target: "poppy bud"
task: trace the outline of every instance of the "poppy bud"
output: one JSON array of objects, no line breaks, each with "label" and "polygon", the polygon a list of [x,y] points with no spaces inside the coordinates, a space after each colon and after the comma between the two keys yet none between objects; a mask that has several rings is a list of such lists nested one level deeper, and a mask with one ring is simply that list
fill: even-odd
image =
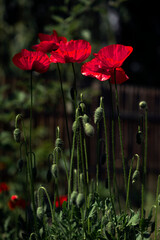
[{"label": "poppy bud", "polygon": [[92,137],[94,134],[94,129],[92,125],[88,123],[87,122],[84,126],[84,130],[86,135],[90,137]]},{"label": "poppy bud", "polygon": [[78,193],[77,191],[73,191],[71,195],[71,200],[70,198],[71,204],[76,204],[76,201]]},{"label": "poppy bud", "polygon": [[58,169],[57,164],[53,164],[51,167],[51,172],[55,180],[56,178],[57,180],[58,174]]},{"label": "poppy bud", "polygon": [[99,123],[103,116],[103,108],[102,107],[98,107],[95,112],[94,115],[94,122],[95,124]]},{"label": "poppy bud", "polygon": [[61,138],[57,138],[55,142],[55,146],[58,148],[63,149],[63,145],[64,146],[62,139],[61,141]]},{"label": "poppy bud", "polygon": [[20,142],[21,134],[21,132],[19,128],[15,128],[14,133],[13,131],[14,139],[18,144]]},{"label": "poppy bud", "polygon": [[139,130],[136,135],[136,140],[137,144],[141,144],[143,140],[143,135],[141,131]]},{"label": "poppy bud", "polygon": [[142,109],[147,109],[147,105],[146,101],[141,101],[139,104],[139,108]]},{"label": "poppy bud", "polygon": [[80,108],[82,113],[84,113],[86,111],[86,107],[84,103],[82,101],[79,105],[79,109]]},{"label": "poppy bud", "polygon": [[72,127],[72,131],[74,132],[76,132],[74,131],[79,132],[79,121],[74,121]]},{"label": "poppy bud", "polygon": [[76,203],[79,208],[81,208],[83,205],[85,201],[84,194],[82,193],[78,193],[76,200]]},{"label": "poppy bud", "polygon": [[37,217],[40,219],[42,219],[44,214],[44,210],[42,206],[41,206],[37,208]]},{"label": "poppy bud", "polygon": [[139,178],[140,174],[139,170],[135,170],[132,176],[132,184],[136,182]]},{"label": "poppy bud", "polygon": [[113,236],[115,235],[115,227],[113,222],[108,222],[107,226],[106,227],[107,232]]},{"label": "poppy bud", "polygon": [[85,114],[84,113],[82,120],[83,118],[83,124],[85,124],[89,122],[89,117]]}]

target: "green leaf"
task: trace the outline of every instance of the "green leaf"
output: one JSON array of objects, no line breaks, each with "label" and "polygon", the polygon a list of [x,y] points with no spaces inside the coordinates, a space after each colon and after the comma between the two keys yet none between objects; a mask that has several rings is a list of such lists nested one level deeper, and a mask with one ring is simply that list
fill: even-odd
[{"label": "green leaf", "polygon": [[139,210],[137,213],[132,216],[127,225],[127,226],[131,226],[129,225],[134,226],[138,224],[139,224],[140,216]]}]

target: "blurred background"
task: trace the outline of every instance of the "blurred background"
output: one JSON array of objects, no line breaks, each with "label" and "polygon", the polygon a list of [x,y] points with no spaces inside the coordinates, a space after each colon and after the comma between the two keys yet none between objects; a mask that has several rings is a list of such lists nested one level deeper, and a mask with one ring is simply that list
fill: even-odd
[{"label": "blurred background", "polygon": [[[149,122],[148,131],[148,161],[147,165],[148,179],[148,189],[155,193],[157,177],[160,171],[160,151],[159,147],[160,131],[160,82],[159,77],[160,55],[160,20],[159,9],[156,4],[140,0],[51,0],[0,0],[0,7],[0,121],[0,181],[5,181],[10,183],[12,189],[21,192],[22,188],[21,184],[17,185],[17,180],[23,176],[23,172],[18,172],[19,149],[13,138],[14,121],[17,114],[22,113],[24,117],[26,130],[29,124],[29,74],[15,67],[12,61],[12,57],[24,48],[29,49],[38,42],[38,33],[43,33],[52,34],[53,29],[56,30],[59,36],[65,36],[68,40],[75,39],[84,39],[90,42],[92,47],[92,54],[99,51],[103,47],[115,43],[132,46],[134,50],[122,66],[129,78],[129,80],[122,85],[118,86],[124,143],[124,148],[126,161],[129,161],[135,153],[141,154],[141,147],[136,142],[136,135],[140,118],[142,114],[139,110],[139,101],[145,100],[148,104],[148,118]],[[60,126],[62,139],[65,140],[66,136],[65,122],[61,94],[56,65],[52,64],[48,72],[41,75],[35,73],[33,86],[34,90],[34,151],[36,155],[37,165],[37,181],[47,185],[46,175],[49,167],[48,156],[53,151],[55,140],[56,127]],[[87,108],[88,113],[93,123],[93,114],[99,103],[99,98],[102,94],[105,98],[106,114],[108,118],[108,128],[110,128],[110,98],[109,87],[107,81],[102,83],[95,79],[87,78],[81,75],[80,69],[82,64],[75,64],[78,86],[78,94],[83,93]],[[70,95],[70,87],[73,81],[73,75],[71,66],[67,64],[62,64],[61,68],[69,118],[70,129],[71,129],[73,117],[72,106],[72,101]],[[116,142],[116,165],[119,175],[123,174],[121,165],[117,126],[115,126],[116,134],[115,138]],[[95,173],[95,154],[90,150],[89,158],[90,176],[94,177]],[[88,139],[88,149],[92,150],[96,143],[94,136],[91,140]],[[106,175],[106,166],[104,165],[101,170],[102,176]],[[69,156],[68,147],[68,143],[65,141],[66,156]],[[87,61],[93,58],[91,55]],[[62,163],[62,172],[64,167]],[[111,158],[110,163],[112,169]]]}]

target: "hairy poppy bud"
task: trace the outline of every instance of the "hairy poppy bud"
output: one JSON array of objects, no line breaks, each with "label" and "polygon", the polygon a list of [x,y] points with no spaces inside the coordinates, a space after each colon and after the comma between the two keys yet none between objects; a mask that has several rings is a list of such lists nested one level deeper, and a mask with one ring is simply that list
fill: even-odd
[{"label": "hairy poppy bud", "polygon": [[83,124],[85,124],[89,122],[89,117],[85,114],[84,113],[82,120],[83,120]]},{"label": "hairy poppy bud", "polygon": [[42,219],[44,214],[44,210],[42,206],[39,206],[37,209],[37,217],[40,219]]},{"label": "hairy poppy bud", "polygon": [[139,130],[136,135],[136,140],[137,144],[141,144],[143,139],[143,135],[141,131]]},{"label": "hairy poppy bud", "polygon": [[61,138],[57,138],[55,142],[55,146],[58,148],[63,149],[63,145],[64,146],[62,139],[61,141]]},{"label": "hairy poppy bud", "polygon": [[76,201],[78,193],[77,191],[73,191],[71,195],[70,202],[71,200],[71,204],[76,204]]},{"label": "hairy poppy bud", "polygon": [[82,193],[78,193],[76,200],[76,203],[79,208],[81,208],[83,205],[85,201],[84,194]]},{"label": "hairy poppy bud", "polygon": [[86,111],[86,107],[84,103],[82,101],[79,105],[80,108],[82,113],[84,113]]},{"label": "hairy poppy bud", "polygon": [[139,170],[135,170],[132,176],[132,184],[136,182],[139,178],[140,174]]},{"label": "hairy poppy bud", "polygon": [[95,112],[94,115],[94,122],[95,124],[99,123],[103,116],[103,108],[102,107],[98,107]]},{"label": "hairy poppy bud", "polygon": [[20,142],[21,136],[21,132],[19,128],[15,128],[14,133],[13,131],[14,139],[18,144]]},{"label": "hairy poppy bud", "polygon": [[51,167],[51,172],[55,180],[56,178],[57,180],[58,174],[58,169],[57,164],[53,164]]},{"label": "hairy poppy bud", "polygon": [[94,129],[92,125],[88,123],[87,122],[84,126],[84,130],[86,135],[90,137],[92,137],[94,134]]},{"label": "hairy poppy bud", "polygon": [[141,101],[139,104],[139,108],[142,109],[147,109],[147,105],[146,101]]},{"label": "hairy poppy bud", "polygon": [[76,132],[74,131],[79,132],[79,126],[80,128],[79,121],[75,120],[77,121],[74,121],[72,127],[72,131],[74,132]]}]

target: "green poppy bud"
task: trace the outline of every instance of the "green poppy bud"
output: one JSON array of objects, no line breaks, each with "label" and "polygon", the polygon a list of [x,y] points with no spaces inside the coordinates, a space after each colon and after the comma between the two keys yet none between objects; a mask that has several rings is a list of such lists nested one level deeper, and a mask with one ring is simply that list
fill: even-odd
[{"label": "green poppy bud", "polygon": [[82,193],[78,193],[76,200],[76,203],[79,208],[81,208],[83,205],[85,201],[84,194]]},{"label": "green poppy bud", "polygon": [[86,107],[84,103],[82,101],[79,105],[80,108],[83,114],[86,110]]},{"label": "green poppy bud", "polygon": [[103,116],[103,108],[102,107],[98,107],[95,112],[94,115],[94,122],[95,124],[99,123]]},{"label": "green poppy bud", "polygon": [[74,121],[72,127],[72,131],[74,132],[76,132],[74,131],[79,132],[79,121]]},{"label": "green poppy bud", "polygon": [[142,109],[147,109],[147,105],[146,101],[141,101],[139,104],[139,108]]},{"label": "green poppy bud", "polygon": [[56,179],[58,178],[58,169],[57,164],[54,163],[51,167],[51,172],[55,180]]},{"label": "green poppy bud", "polygon": [[83,122],[83,124],[85,124],[89,122],[89,118],[85,113],[82,118]]},{"label": "green poppy bud", "polygon": [[94,130],[93,126],[89,123],[86,123],[84,126],[84,130],[86,135],[90,137],[92,137],[94,134]]},{"label": "green poppy bud", "polygon": [[107,223],[106,228],[107,232],[113,236],[115,235],[115,227],[113,222],[108,222],[108,225]]},{"label": "green poppy bud", "polygon": [[37,213],[36,213],[38,218],[41,219],[42,219],[44,214],[44,210],[42,206],[41,206],[37,208]]},{"label": "green poppy bud", "polygon": [[71,200],[71,204],[76,204],[76,201],[78,193],[77,191],[73,191],[71,195],[70,202]]},{"label": "green poppy bud", "polygon": [[20,142],[21,136],[21,132],[19,128],[15,128],[14,132],[13,133],[14,139],[18,144]]},{"label": "green poppy bud", "polygon": [[58,148],[63,149],[63,145],[64,146],[62,139],[61,141],[61,138],[57,138],[55,142],[55,146]]},{"label": "green poppy bud", "polygon": [[135,170],[132,176],[132,184],[136,182],[139,178],[140,174],[139,170]]}]

